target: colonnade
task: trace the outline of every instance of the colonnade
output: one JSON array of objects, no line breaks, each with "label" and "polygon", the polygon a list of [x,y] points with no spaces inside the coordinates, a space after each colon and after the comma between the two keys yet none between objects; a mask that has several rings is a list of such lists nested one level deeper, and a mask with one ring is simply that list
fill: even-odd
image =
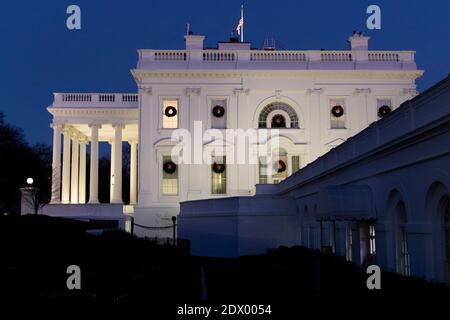
[{"label": "colonnade", "polygon": [[[88,144],[90,144],[90,172],[88,204],[99,204],[98,192],[99,166],[99,130],[103,126],[95,123],[89,125],[90,131],[90,139],[71,126],[53,123],[51,126],[54,132],[53,141],[52,180],[52,192],[51,203],[76,204],[85,204],[87,199],[86,164],[86,149]],[[122,141],[124,124],[113,124],[114,132],[113,136],[109,141],[111,148],[111,168],[110,191],[110,203],[117,204],[123,203],[122,194]],[[128,141],[131,151],[130,158],[130,204],[136,204],[137,198],[137,139],[132,139]],[[63,144],[61,149],[61,133],[63,136]],[[62,169],[61,166],[61,153],[62,155]]]}]

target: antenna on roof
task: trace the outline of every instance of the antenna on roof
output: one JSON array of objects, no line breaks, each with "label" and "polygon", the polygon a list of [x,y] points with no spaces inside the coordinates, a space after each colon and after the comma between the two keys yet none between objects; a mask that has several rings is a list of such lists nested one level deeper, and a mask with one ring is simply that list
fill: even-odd
[{"label": "antenna on roof", "polygon": [[276,42],[274,37],[266,37],[263,43],[262,48],[264,50],[275,50],[276,48]]}]

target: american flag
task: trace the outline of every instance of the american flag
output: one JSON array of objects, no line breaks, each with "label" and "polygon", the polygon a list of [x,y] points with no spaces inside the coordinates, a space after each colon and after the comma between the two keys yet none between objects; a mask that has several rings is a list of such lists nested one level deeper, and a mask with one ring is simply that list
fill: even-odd
[{"label": "american flag", "polygon": [[241,33],[241,28],[243,27],[244,23],[244,19],[245,18],[241,17],[237,26],[236,30],[239,36]]}]

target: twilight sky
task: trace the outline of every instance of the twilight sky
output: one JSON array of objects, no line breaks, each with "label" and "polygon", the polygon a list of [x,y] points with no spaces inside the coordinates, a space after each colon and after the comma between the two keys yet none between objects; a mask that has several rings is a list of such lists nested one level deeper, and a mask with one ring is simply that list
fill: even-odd
[{"label": "twilight sky", "polygon": [[[418,82],[418,90],[422,91],[450,73],[450,0],[411,1],[407,0],[326,0],[318,1],[280,0],[276,1],[262,0],[208,0],[171,1],[133,0],[122,1],[90,0],[52,1],[48,0],[0,1],[0,110],[6,114],[6,120],[24,129],[28,142],[51,142],[52,132],[49,126],[51,119],[45,108],[52,103],[52,92],[136,92],[136,87],[129,70],[135,67],[138,48],[179,49],[184,47],[183,37],[186,23],[190,22],[194,33],[206,35],[206,46],[214,47],[218,41],[227,40],[238,22],[241,2],[245,7],[245,39],[252,42],[252,47],[260,47],[266,37],[273,36],[284,49],[347,49],[346,38],[355,30],[359,30],[370,36],[369,48],[375,50],[415,50],[417,66],[426,72]],[[82,30],[70,32],[66,27],[66,8],[71,4],[80,5],[82,14]],[[382,30],[366,30],[366,9],[371,3],[381,7],[382,17]]]}]

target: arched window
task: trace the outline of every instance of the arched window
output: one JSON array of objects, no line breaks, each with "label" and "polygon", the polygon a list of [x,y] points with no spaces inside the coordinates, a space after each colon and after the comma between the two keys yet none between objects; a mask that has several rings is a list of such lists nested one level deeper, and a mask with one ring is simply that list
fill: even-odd
[{"label": "arched window", "polygon": [[446,197],[448,198],[444,201],[443,208],[442,217],[443,237],[443,241],[444,271],[447,284],[450,283],[450,197]]},{"label": "arched window", "polygon": [[294,109],[288,105],[284,103],[279,102],[275,102],[268,105],[262,110],[259,116],[258,121],[258,128],[270,128],[272,127],[277,128],[299,128],[299,124],[298,117]]},{"label": "arched window", "polygon": [[395,226],[396,246],[397,272],[403,275],[408,276],[410,275],[410,259],[408,249],[408,245],[406,229],[406,211],[405,206],[403,201],[399,201],[396,207],[395,212]]}]

